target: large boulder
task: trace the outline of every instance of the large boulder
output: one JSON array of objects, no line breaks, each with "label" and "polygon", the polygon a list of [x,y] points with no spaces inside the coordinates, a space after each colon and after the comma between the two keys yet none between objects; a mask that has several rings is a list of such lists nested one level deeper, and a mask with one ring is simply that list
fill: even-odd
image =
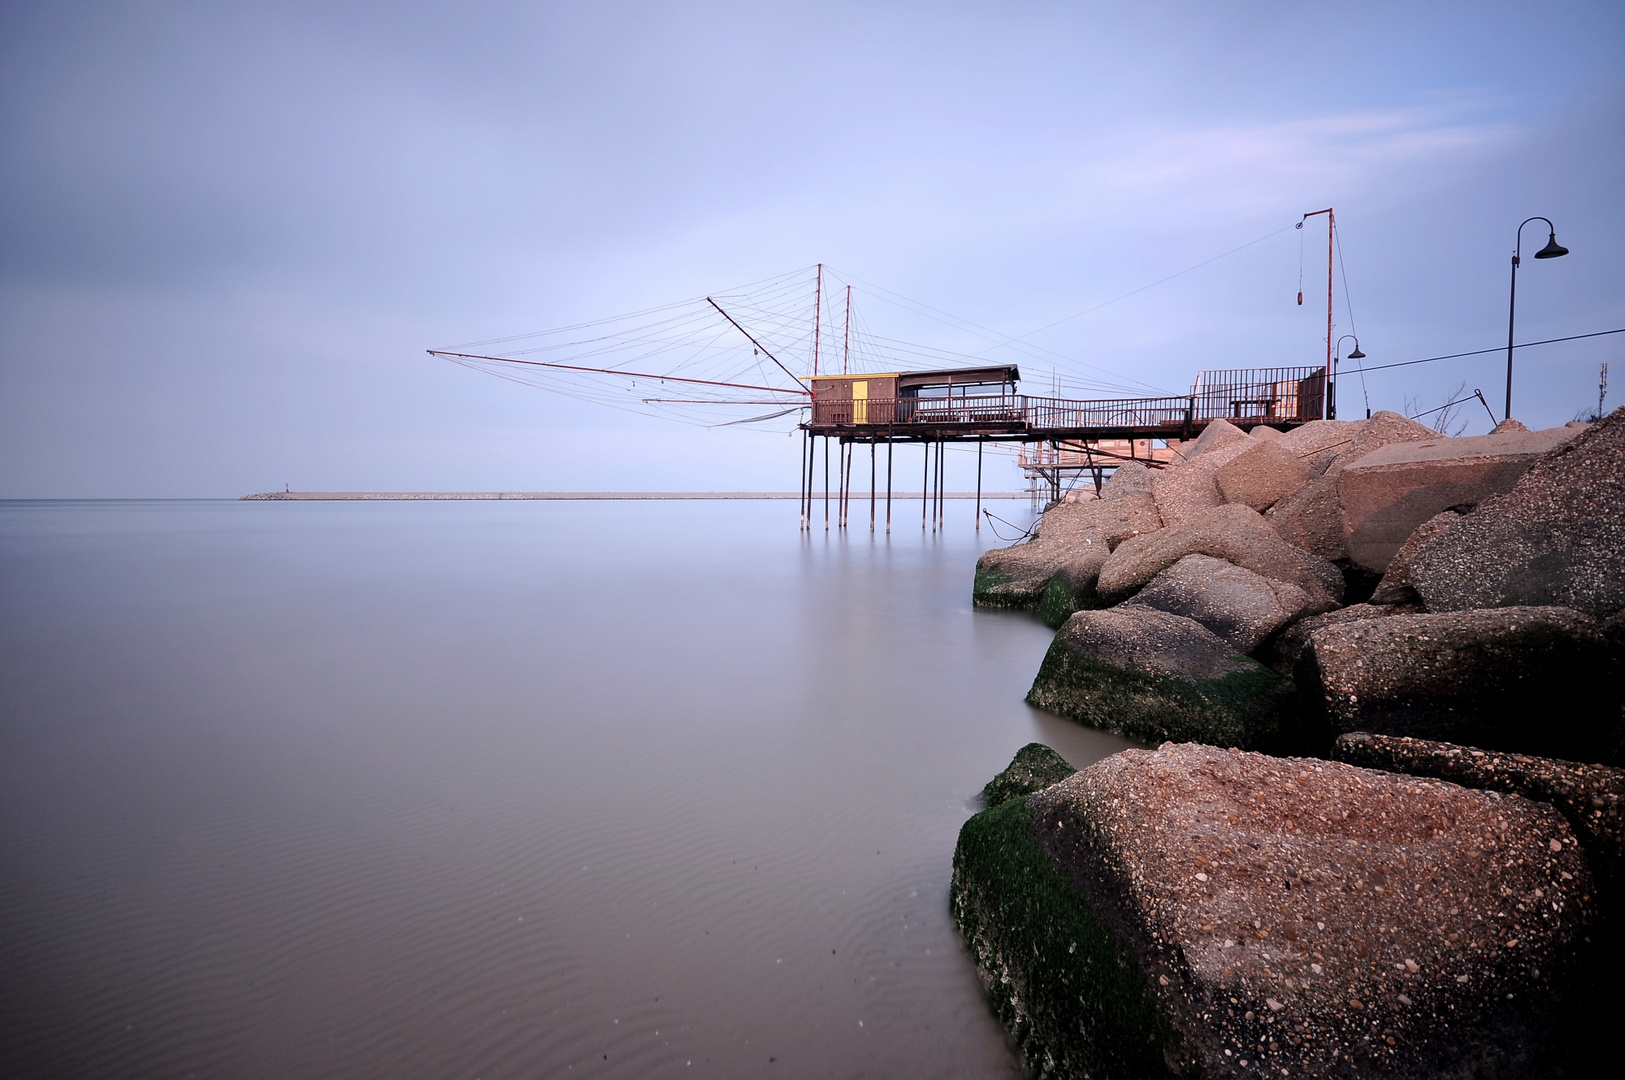
[{"label": "large boulder", "polygon": [[1498,753],[1442,742],[1356,732],[1340,736],[1335,747],[1337,757],[1352,764],[1450,781],[1466,787],[1504,792],[1551,804],[1568,820],[1581,844],[1594,875],[1616,909],[1621,899],[1616,891],[1625,881],[1625,769],[1517,754]]},{"label": "large boulder", "polygon": [[1438,432],[1396,412],[1381,409],[1369,419],[1360,423],[1352,438],[1328,464],[1323,475],[1335,475],[1352,463],[1383,447],[1402,442],[1436,440],[1441,437]]},{"label": "large boulder", "polygon": [[1138,461],[1122,462],[1106,480],[1102,487],[1100,494],[1101,499],[1114,499],[1128,494],[1141,493],[1150,495],[1154,471]]},{"label": "large boulder", "polygon": [[1168,526],[1156,532],[1126,540],[1116,548],[1101,569],[1097,583],[1098,593],[1109,602],[1121,601],[1187,554],[1203,554],[1228,561],[1271,579],[1297,585],[1317,603],[1341,599],[1342,575],[1330,564],[1284,541],[1256,511],[1241,505],[1219,506],[1191,519]]},{"label": "large boulder", "polygon": [[973,598],[977,606],[1030,608],[1037,605],[1057,627],[1072,611],[1095,605],[1095,581],[1112,545],[1129,536],[1155,531],[1162,525],[1150,495],[1130,492],[1111,499],[1056,504],[1045,512],[1031,541],[984,552],[977,562]]},{"label": "large boulder", "polygon": [[1590,875],[1566,820],[1542,803],[1336,763],[1169,745],[1154,751],[1124,750],[1024,799],[1012,799],[972,817],[961,830],[954,858],[950,906],[995,1009],[1035,1077],[1335,1077],[1506,1078],[1563,1074],[1577,1036],[1609,1037],[1574,1023],[1586,986],[1573,978],[1594,915]]},{"label": "large boulder", "polygon": [[1304,486],[1312,477],[1309,467],[1292,451],[1281,446],[1279,437],[1275,440],[1262,442],[1219,467],[1214,476],[1217,487],[1226,502],[1246,505],[1260,512]]},{"label": "large boulder", "polygon": [[1386,605],[1420,603],[1420,597],[1410,581],[1410,566],[1422,546],[1443,532],[1461,518],[1461,513],[1446,509],[1419,525],[1404,542],[1391,560],[1371,598],[1372,603]]},{"label": "large boulder", "polygon": [[1608,640],[1594,619],[1562,607],[1524,607],[1434,614],[1412,614],[1345,622],[1315,630],[1294,671],[1310,704],[1323,711],[1333,732],[1367,731],[1585,761],[1612,761],[1620,751],[1621,704],[1625,683]]},{"label": "large boulder", "polygon": [[1283,434],[1279,445],[1300,459],[1315,477],[1322,475],[1336,458],[1348,448],[1365,422],[1359,421],[1313,420]]},{"label": "large boulder", "polygon": [[1350,561],[1370,571],[1382,572],[1402,544],[1418,526],[1440,512],[1453,507],[1474,507],[1492,496],[1508,492],[1539,457],[1575,436],[1574,430],[1560,427],[1536,432],[1512,431],[1473,437],[1410,440],[1381,447],[1343,466],[1338,477],[1338,492]]},{"label": "large boulder", "polygon": [[1560,604],[1603,618],[1625,608],[1625,411],[1622,407],[1586,429],[1570,429],[1576,436],[1535,463],[1506,495],[1487,500],[1447,532],[1424,545],[1412,561],[1409,577],[1431,611],[1522,605]]},{"label": "large boulder", "polygon": [[1284,676],[1292,676],[1303,653],[1315,632],[1325,627],[1363,619],[1378,618],[1400,613],[1401,609],[1394,606],[1377,606],[1366,602],[1308,616],[1291,624],[1275,636],[1260,659],[1268,666]]},{"label": "large boulder", "polygon": [[1348,557],[1337,487],[1337,475],[1320,476],[1272,505],[1266,515],[1267,521],[1283,539],[1297,547],[1327,561],[1341,561]]},{"label": "large boulder", "polygon": [[1202,554],[1190,554],[1160,573],[1123,606],[1146,606],[1195,620],[1225,640],[1236,653],[1253,653],[1275,630],[1307,614],[1317,614],[1330,606],[1330,601],[1315,602],[1304,590],[1292,584],[1267,578],[1231,563]]},{"label": "large boulder", "polygon": [[1125,607],[1074,613],[1052,642],[1027,698],[1029,704],[1092,726],[1143,740],[1194,739],[1225,746],[1274,746],[1291,737],[1289,722],[1294,689],[1291,683],[1236,651],[1230,644],[1194,620],[1149,607]]},{"label": "large boulder", "polygon": [[1105,538],[1109,548],[1114,549],[1126,539],[1160,530],[1164,524],[1156,507],[1152,494],[1148,491],[1126,492],[1113,497],[1097,514],[1098,528]]},{"label": "large boulder", "polygon": [[1171,464],[1157,472],[1152,482],[1152,489],[1157,508],[1165,524],[1178,524],[1224,504],[1225,499],[1216,482],[1217,471],[1228,462],[1257,447],[1257,443],[1230,427],[1240,435],[1238,439],[1221,442],[1204,450],[1199,438],[1184,461]]},{"label": "large boulder", "polygon": [[1044,586],[1037,604],[1037,613],[1040,620],[1052,628],[1058,628],[1076,611],[1102,606],[1096,587],[1099,572],[1108,557],[1108,547],[1101,537],[1095,537],[1069,549],[1066,558],[1058,563]]},{"label": "large boulder", "polygon": [[1188,463],[1228,446],[1239,446],[1243,448],[1249,446],[1247,433],[1223,418],[1211,420],[1196,439],[1184,450],[1183,459]]}]

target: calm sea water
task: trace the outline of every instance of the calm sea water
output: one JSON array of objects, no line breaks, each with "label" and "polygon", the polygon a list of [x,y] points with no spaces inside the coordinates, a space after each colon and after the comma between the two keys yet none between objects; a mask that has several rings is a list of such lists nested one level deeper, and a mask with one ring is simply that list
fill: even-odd
[{"label": "calm sea water", "polygon": [[981,786],[1028,740],[1047,741],[1080,766],[1127,744],[1028,709],[1021,700],[1051,635],[1030,616],[971,611],[972,560],[994,537],[972,533],[970,505],[952,503],[945,536],[798,533],[794,503],[0,503],[0,1076],[17,1077],[1013,1076],[1018,1069],[949,921],[946,895],[953,841]]}]

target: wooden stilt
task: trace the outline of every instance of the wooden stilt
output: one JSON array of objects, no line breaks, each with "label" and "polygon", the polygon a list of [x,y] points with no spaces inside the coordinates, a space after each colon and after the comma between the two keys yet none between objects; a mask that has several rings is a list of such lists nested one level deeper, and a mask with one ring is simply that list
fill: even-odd
[{"label": "wooden stilt", "polygon": [[930,474],[931,446],[928,440],[922,443],[924,452],[922,462],[922,532],[927,528],[930,499]]},{"label": "wooden stilt", "polygon": [[983,451],[985,444],[985,440],[978,440],[976,501],[974,518],[975,522],[975,531],[979,532],[981,516],[982,471],[983,463]]},{"label": "wooden stilt", "polygon": [[886,531],[888,535],[891,529],[892,510],[893,442],[888,439],[888,464],[886,498]]},{"label": "wooden stilt", "polygon": [[876,440],[871,438],[871,461],[870,508],[870,524],[871,532],[875,532],[876,520],[876,465],[877,449]]}]

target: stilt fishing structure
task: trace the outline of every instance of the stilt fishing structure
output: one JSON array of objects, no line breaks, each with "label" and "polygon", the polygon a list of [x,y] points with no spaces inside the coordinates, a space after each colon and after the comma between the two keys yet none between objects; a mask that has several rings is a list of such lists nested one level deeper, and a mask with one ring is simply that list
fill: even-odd
[{"label": "stilt fishing structure", "polygon": [[[1065,471],[1102,473],[1132,459],[1158,468],[1168,457],[1152,450],[1152,440],[1176,443],[1195,438],[1210,422],[1221,418],[1246,430],[1263,424],[1284,430],[1325,416],[1326,368],[1317,366],[1202,371],[1187,396],[1082,400],[1017,394],[1019,371],[1014,365],[875,374],[811,376],[810,416],[803,422],[802,521],[812,528],[819,497],[816,470],[822,441],[824,527],[846,528],[850,520],[852,460],[866,443],[870,450],[870,527],[877,519],[875,463],[881,443],[886,447],[884,522],[888,532],[892,524],[893,450],[898,443],[922,446],[922,527],[937,528],[943,523],[943,453],[949,443],[970,443],[977,447],[977,517],[980,521],[983,450],[988,443],[1017,443],[1050,451],[1052,464],[1037,466],[1058,500]],[[835,446],[834,493],[831,489],[831,443]]]},{"label": "stilt fishing structure", "polygon": [[[1058,501],[1068,483],[1090,476],[1096,486],[1126,460],[1158,467],[1217,418],[1247,429],[1266,424],[1280,429],[1335,416],[1337,357],[1331,347],[1332,263],[1328,249],[1327,363],[1302,366],[1200,371],[1187,394],[1154,394],[1155,387],[1102,380],[1110,396],[1062,396],[1057,375],[1049,396],[1022,395],[1015,363],[917,367],[919,358],[962,361],[976,358],[869,333],[854,309],[852,283],[845,284],[840,304],[829,302],[824,263],[737,290],[536,334],[428,351],[436,357],[583,400],[710,428],[792,419],[789,434],[801,433],[800,514],[802,528],[846,529],[851,522],[855,469],[861,486],[863,448],[867,446],[869,528],[892,530],[898,444],[921,447],[921,528],[935,530],[944,526],[946,453],[952,443],[977,450],[976,521],[980,528],[984,456],[989,444],[1014,448],[1033,491]],[[948,316],[938,319],[1001,348],[1043,361],[1057,354]],[[944,315],[874,286],[865,292],[929,319]],[[723,420],[729,407],[770,412]],[[1232,254],[1292,228],[1288,226],[1225,254]],[[830,369],[839,344],[839,374]]]}]

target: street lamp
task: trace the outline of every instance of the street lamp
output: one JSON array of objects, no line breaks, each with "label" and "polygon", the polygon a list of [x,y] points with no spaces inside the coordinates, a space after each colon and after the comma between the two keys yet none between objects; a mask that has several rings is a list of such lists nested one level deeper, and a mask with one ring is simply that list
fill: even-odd
[{"label": "street lamp", "polygon": [[1346,334],[1337,339],[1328,391],[1326,419],[1336,419],[1336,387],[1337,365],[1341,358],[1340,351],[1342,340],[1351,339],[1355,342],[1354,350],[1347,357],[1352,360],[1359,360],[1364,359],[1366,355],[1360,350],[1357,336],[1350,334]]},{"label": "street lamp", "polygon": [[1537,259],[1546,259],[1565,256],[1570,250],[1558,244],[1555,238],[1555,227],[1546,217],[1536,216],[1525,220],[1518,228],[1515,252],[1512,257],[1511,286],[1509,305],[1509,321],[1505,410],[1504,419],[1510,419],[1513,353],[1513,332],[1515,315],[1516,275],[1521,259],[1521,232],[1523,227],[1536,219],[1545,222],[1549,229],[1549,242],[1533,256]]}]

